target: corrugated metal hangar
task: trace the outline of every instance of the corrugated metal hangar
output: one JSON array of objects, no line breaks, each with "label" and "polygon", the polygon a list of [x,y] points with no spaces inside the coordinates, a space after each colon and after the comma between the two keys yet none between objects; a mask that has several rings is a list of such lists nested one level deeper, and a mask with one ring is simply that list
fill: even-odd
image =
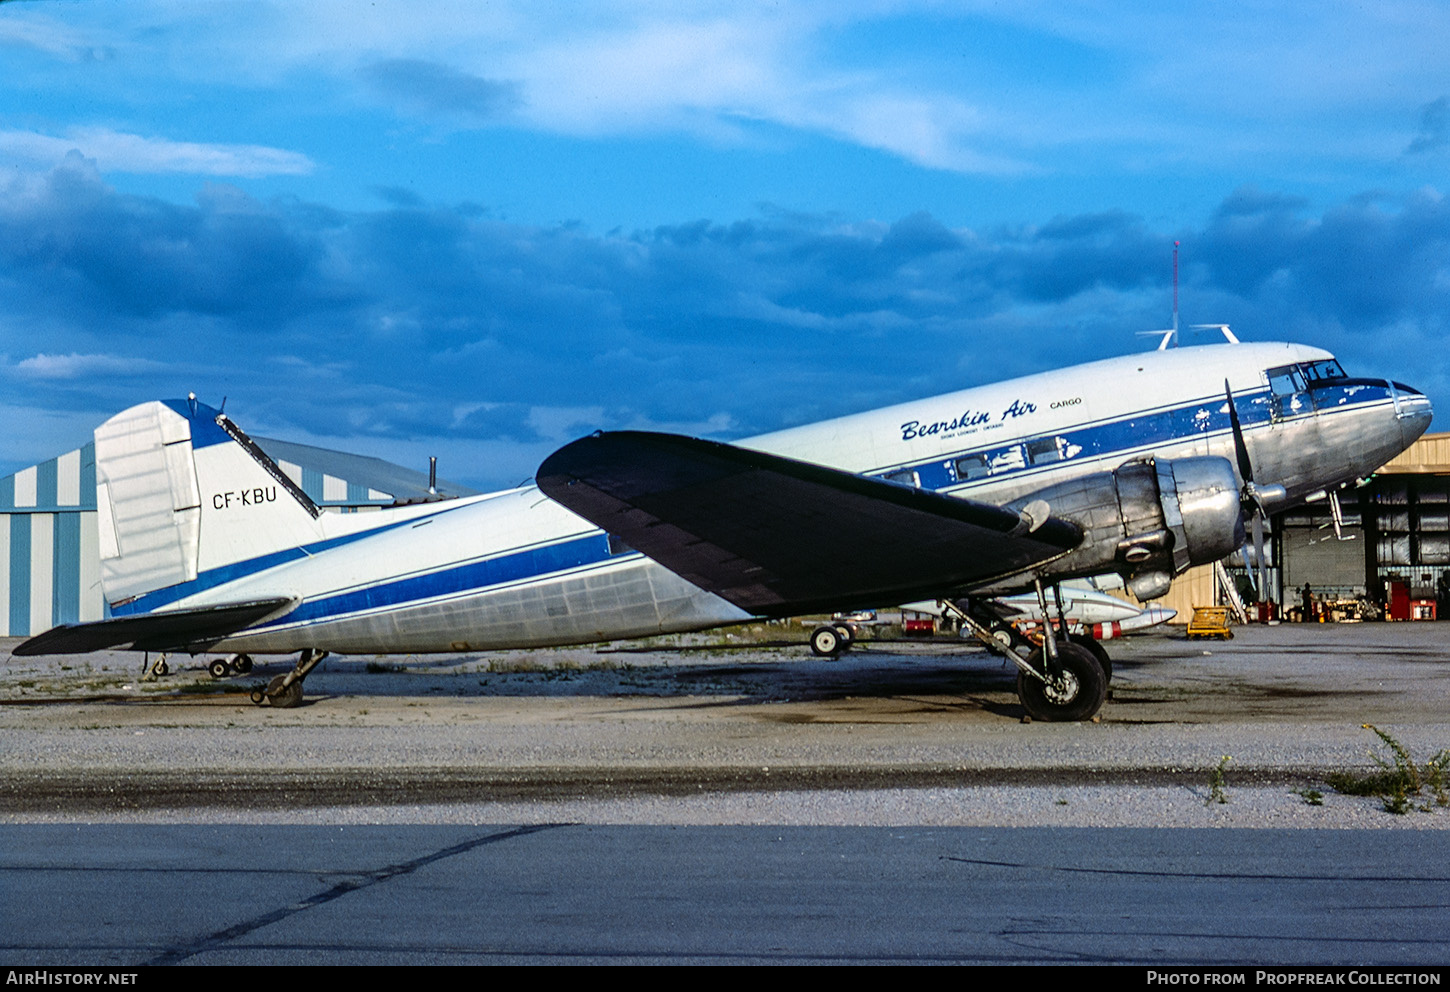
[{"label": "corrugated metal hangar", "polygon": [[[93,443],[0,479],[0,636],[24,636],[39,633],[60,624],[102,619],[105,611],[99,584],[99,552]],[[440,479],[430,494],[428,476],[379,459],[264,438],[252,438],[319,507],[339,512],[358,512],[403,502],[473,494],[474,490]]]}]

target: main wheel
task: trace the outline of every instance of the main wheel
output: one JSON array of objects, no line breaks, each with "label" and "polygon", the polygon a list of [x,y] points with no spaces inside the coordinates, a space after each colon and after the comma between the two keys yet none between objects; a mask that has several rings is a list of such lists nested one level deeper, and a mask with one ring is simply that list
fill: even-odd
[{"label": "main wheel", "polygon": [[856,638],[856,632],[854,628],[847,624],[843,623],[838,623],[833,625],[835,629],[840,636],[842,641],[842,650],[848,650],[853,644]]},{"label": "main wheel", "polygon": [[208,670],[211,676],[216,679],[222,679],[227,677],[231,672],[231,668],[225,659],[215,659],[209,663]]},{"label": "main wheel", "polygon": [[[1107,681],[1095,657],[1086,649],[1072,642],[1059,642],[1057,648],[1062,674],[1059,680],[1046,682],[1019,670],[1017,687],[1020,699],[1030,718],[1047,722],[1076,722],[1091,719],[1101,709],[1106,697]],[[1039,671],[1047,671],[1042,648],[1037,648],[1029,658],[1029,663]]]},{"label": "main wheel", "polygon": [[230,665],[233,671],[241,675],[249,674],[253,668],[253,663],[251,657],[245,654],[237,654],[230,661]]},{"label": "main wheel", "polygon": [[1113,676],[1112,663],[1110,657],[1099,641],[1087,634],[1069,634],[1070,641],[1088,650],[1095,657],[1103,671],[1106,682],[1110,684]]},{"label": "main wheel", "polygon": [[845,644],[840,634],[836,628],[831,626],[824,626],[817,628],[811,635],[810,642],[811,650],[818,656],[835,658],[845,649]]},{"label": "main wheel", "polygon": [[269,683],[266,691],[266,695],[272,707],[279,708],[293,708],[299,706],[303,697],[303,688],[301,680],[295,681],[284,689],[281,688],[286,676],[280,675],[274,677]]}]

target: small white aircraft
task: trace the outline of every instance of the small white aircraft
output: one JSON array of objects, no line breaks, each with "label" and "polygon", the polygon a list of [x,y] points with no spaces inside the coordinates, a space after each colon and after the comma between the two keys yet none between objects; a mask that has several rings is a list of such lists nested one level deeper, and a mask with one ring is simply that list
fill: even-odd
[{"label": "small white aircraft", "polygon": [[[701,629],[743,621],[939,598],[956,605],[969,629],[989,645],[1004,621],[979,604],[1032,589],[1045,615],[1063,580],[1116,572],[1139,599],[1155,599],[1183,569],[1223,558],[1245,544],[1245,521],[1362,480],[1411,443],[1430,425],[1431,405],[1422,393],[1390,380],[1347,377],[1333,356],[1317,348],[1282,343],[1199,346],[1127,356],[945,395],[726,444],[652,432],[603,432],[568,444],[543,462],[534,487],[363,514],[323,513],[227,416],[192,399],[141,404],[111,418],[94,432],[102,585],[110,616],[102,621],[58,627],[20,644],[15,654],[71,653],[106,648],[235,652],[239,671],[249,653],[300,653],[294,669],[253,693],[254,701],[285,707],[301,702],[303,680],[326,653],[440,652],[567,644]],[[1024,708],[1036,719],[1083,720],[1104,702],[1108,674],[1090,649],[1049,638],[1039,649],[1010,651]]]}]

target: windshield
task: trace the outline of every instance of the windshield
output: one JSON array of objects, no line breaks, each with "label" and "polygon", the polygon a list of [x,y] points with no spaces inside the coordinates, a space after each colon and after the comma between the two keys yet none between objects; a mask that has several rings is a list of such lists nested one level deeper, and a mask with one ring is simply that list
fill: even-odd
[{"label": "windshield", "polygon": [[1328,359],[1304,364],[1300,367],[1310,384],[1331,380],[1344,379],[1346,375],[1336,359]]}]

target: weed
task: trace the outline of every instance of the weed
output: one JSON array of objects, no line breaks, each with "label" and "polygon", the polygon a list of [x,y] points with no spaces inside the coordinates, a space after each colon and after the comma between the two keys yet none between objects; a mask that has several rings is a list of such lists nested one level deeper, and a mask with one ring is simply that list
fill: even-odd
[{"label": "weed", "polygon": [[1325,779],[1335,790],[1347,795],[1372,796],[1380,799],[1386,811],[1399,815],[1409,812],[1412,806],[1423,812],[1431,810],[1428,802],[1414,803],[1428,787],[1438,806],[1450,805],[1450,795],[1446,791],[1445,772],[1450,763],[1450,749],[1443,750],[1421,765],[1416,764],[1404,746],[1388,733],[1373,725],[1363,723],[1362,728],[1372,731],[1390,752],[1391,760],[1371,751],[1371,756],[1379,767],[1378,773],[1362,774],[1344,771],[1331,773]]},{"label": "weed", "polygon": [[1293,792],[1301,797],[1307,805],[1314,806],[1324,806],[1323,793],[1319,790],[1311,788],[1295,789]]},{"label": "weed", "polygon": [[401,666],[391,664],[377,661],[369,661],[366,665],[365,671],[370,674],[379,674],[402,671]]},{"label": "weed", "polygon": [[1225,771],[1228,763],[1232,761],[1231,756],[1223,755],[1217,766],[1210,772],[1209,781],[1209,796],[1204,805],[1227,804],[1229,800],[1226,792]]}]

